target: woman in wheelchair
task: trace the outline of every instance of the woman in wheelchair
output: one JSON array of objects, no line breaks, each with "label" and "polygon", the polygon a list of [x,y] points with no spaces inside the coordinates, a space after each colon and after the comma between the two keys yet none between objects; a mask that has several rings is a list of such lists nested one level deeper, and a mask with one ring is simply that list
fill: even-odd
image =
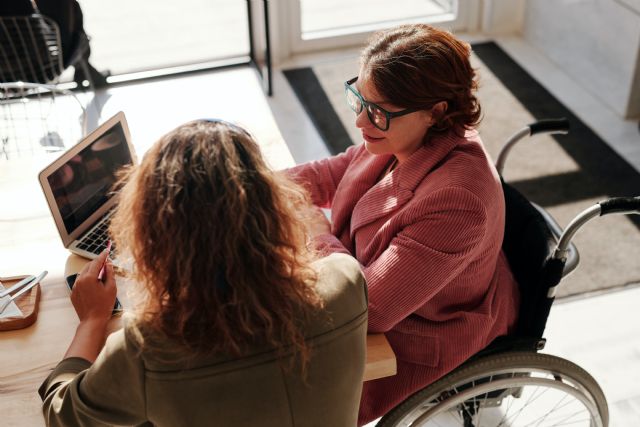
[{"label": "woman in wheelchair", "polygon": [[240,127],[218,120],[198,120],[179,127],[161,138],[147,153],[139,166],[132,167],[123,177],[117,208],[111,223],[111,234],[118,249],[117,260],[134,265],[131,284],[141,297],[132,316],[125,314],[125,326],[103,342],[116,295],[113,266],[107,261],[104,283],[96,278],[107,253],[87,265],[78,278],[70,296],[81,321],[67,353],[40,388],[47,425],[148,425],[164,426],[255,425],[277,427],[285,425],[310,426],[321,420],[331,426],[353,426],[356,422],[365,361],[367,314],[366,288],[358,263],[351,257],[339,254],[320,259],[307,249],[307,231],[298,211],[307,201],[304,191],[282,174],[272,172],[262,158],[258,144]]},{"label": "woman in wheelchair", "polygon": [[447,32],[422,24],[402,26],[375,34],[362,53],[359,75],[345,82],[346,101],[356,114],[355,124],[361,130],[363,142],[334,157],[301,165],[288,171],[290,175],[309,190],[316,206],[331,209],[331,224],[320,214],[315,216],[314,235],[317,248],[326,253],[352,254],[362,265],[369,291],[369,332],[385,332],[397,358],[397,375],[364,383],[358,425],[363,425],[384,414],[408,396],[448,373],[499,336],[509,334],[515,326],[519,301],[518,287],[501,248],[505,226],[505,205],[500,179],[475,129],[480,120],[481,110],[474,93],[477,87],[476,76],[469,59],[470,47]]}]

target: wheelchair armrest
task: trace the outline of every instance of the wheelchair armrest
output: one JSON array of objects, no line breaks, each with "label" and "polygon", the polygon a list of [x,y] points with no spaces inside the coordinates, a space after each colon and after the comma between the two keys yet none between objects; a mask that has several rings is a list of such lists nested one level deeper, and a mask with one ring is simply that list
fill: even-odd
[{"label": "wheelchair armrest", "polygon": [[[578,266],[580,258],[579,253],[576,246],[571,241],[567,250],[567,259],[562,275],[566,276],[574,270]],[[538,210],[543,217],[554,237],[558,240],[562,234],[563,230],[549,212],[537,204],[532,202],[531,204]]]}]

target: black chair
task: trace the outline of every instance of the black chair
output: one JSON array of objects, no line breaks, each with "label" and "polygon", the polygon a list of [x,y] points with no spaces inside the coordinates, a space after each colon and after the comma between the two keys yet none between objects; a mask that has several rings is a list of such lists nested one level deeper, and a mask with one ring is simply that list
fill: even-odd
[{"label": "black chair", "polygon": [[[90,50],[88,37],[82,27],[82,13],[77,3],[46,3],[47,10],[52,16],[42,13],[34,0],[8,3],[1,6],[0,27],[0,83],[21,82],[39,84],[57,84],[61,75],[66,68],[73,66],[76,70],[76,80],[80,85],[83,78],[87,79],[92,90],[97,84],[102,85],[107,84],[105,78],[92,67],[88,61]],[[59,25],[65,26],[62,32]]]},{"label": "black chair", "polygon": [[76,94],[64,88],[59,81],[61,75],[68,66],[80,67],[89,78],[90,85],[93,86],[90,69],[87,59],[89,46],[87,37],[78,37],[67,54],[67,63],[65,63],[58,24],[52,19],[39,13],[36,4],[32,2],[35,13],[29,15],[11,16],[0,16],[0,118],[0,160],[36,154],[40,152],[52,152],[61,151],[74,144],[87,133],[86,108]]}]

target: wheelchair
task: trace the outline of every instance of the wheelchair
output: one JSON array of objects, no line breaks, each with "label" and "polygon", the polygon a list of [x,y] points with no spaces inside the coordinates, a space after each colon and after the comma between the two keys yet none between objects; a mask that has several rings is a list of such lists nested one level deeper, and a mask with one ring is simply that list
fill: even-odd
[{"label": "wheelchair", "polygon": [[[510,426],[553,426],[562,425],[600,427],[608,426],[609,417],[606,399],[600,387],[590,374],[574,363],[556,356],[537,353],[545,347],[544,330],[557,287],[562,278],[578,267],[579,257],[577,250],[571,241],[576,232],[591,219],[603,215],[640,213],[640,197],[612,198],[598,203],[578,214],[563,231],[544,209],[530,202],[514,188],[502,180],[506,209],[506,219],[503,249],[520,288],[521,298],[518,321],[514,335],[500,337],[456,369],[406,399],[381,418],[376,427],[406,426],[461,426],[465,427]],[[513,135],[503,147],[495,164],[501,176],[508,153],[515,144],[526,136],[543,133],[567,133],[570,125],[566,119],[550,119],[530,124]]]}]

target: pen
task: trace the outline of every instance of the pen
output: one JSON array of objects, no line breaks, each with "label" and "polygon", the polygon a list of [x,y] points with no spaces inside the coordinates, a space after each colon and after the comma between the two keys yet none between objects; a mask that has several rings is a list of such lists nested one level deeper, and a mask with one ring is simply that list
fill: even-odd
[{"label": "pen", "polygon": [[110,254],[111,246],[111,241],[109,240],[106,247],[107,256],[104,261],[98,274],[98,280],[102,280],[104,276],[106,269],[106,264]]}]

